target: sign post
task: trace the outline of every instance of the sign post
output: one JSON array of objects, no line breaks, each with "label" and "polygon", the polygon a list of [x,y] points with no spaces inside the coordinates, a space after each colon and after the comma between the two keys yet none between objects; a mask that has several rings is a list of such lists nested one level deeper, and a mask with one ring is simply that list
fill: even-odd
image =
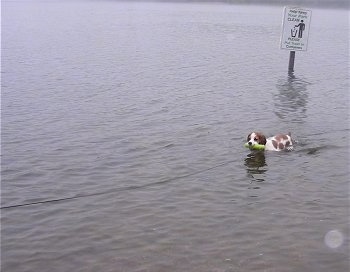
[{"label": "sign post", "polygon": [[294,69],[295,51],[306,51],[308,43],[309,30],[311,19],[311,10],[307,10],[299,8],[285,7],[284,12],[282,27],[282,33],[281,37],[280,44],[281,49],[289,50],[290,52],[289,64],[288,71],[293,73]]}]

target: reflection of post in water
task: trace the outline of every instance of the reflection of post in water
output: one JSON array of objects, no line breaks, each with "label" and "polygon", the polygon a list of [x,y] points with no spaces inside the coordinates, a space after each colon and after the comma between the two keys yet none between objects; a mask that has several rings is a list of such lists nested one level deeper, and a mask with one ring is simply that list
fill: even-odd
[{"label": "reflection of post in water", "polygon": [[[247,156],[245,159],[244,165],[246,166],[247,173],[252,176],[255,177],[252,175],[262,174],[266,172],[268,170],[263,166],[267,166],[265,158],[265,155],[263,151],[254,151],[248,155]],[[262,181],[264,180],[261,177],[260,179],[256,179]]]},{"label": "reflection of post in water", "polygon": [[274,97],[275,110],[275,114],[281,119],[286,119],[290,122],[294,122],[298,123],[302,122],[306,118],[306,114],[308,99],[307,87],[310,83],[296,77],[293,73],[289,73],[287,80],[283,79],[278,80],[276,85],[278,93]]}]

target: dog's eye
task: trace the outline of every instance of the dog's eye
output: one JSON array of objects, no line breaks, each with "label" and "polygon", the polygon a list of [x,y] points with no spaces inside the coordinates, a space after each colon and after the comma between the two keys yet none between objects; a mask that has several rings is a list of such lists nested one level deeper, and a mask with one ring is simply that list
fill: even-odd
[{"label": "dog's eye", "polygon": [[257,139],[255,136],[254,141],[258,141],[258,137]]}]

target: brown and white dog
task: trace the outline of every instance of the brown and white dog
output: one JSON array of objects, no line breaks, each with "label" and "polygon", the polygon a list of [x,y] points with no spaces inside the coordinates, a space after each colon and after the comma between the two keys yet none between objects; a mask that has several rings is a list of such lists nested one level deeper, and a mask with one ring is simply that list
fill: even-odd
[{"label": "brown and white dog", "polygon": [[279,134],[272,137],[266,138],[262,133],[258,132],[253,132],[249,134],[247,138],[247,142],[249,146],[253,146],[256,144],[265,145],[265,150],[272,151],[279,151],[284,150],[289,151],[293,150],[293,144],[290,133],[287,135],[283,134]]}]

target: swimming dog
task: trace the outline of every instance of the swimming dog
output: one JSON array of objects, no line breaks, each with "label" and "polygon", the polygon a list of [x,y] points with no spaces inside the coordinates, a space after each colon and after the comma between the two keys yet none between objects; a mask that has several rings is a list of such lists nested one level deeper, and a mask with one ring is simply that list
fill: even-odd
[{"label": "swimming dog", "polygon": [[287,134],[278,134],[272,137],[266,138],[262,133],[258,132],[253,132],[248,135],[247,139],[247,143],[250,148],[253,149],[253,146],[257,144],[266,146],[264,150],[273,151],[280,151],[284,150],[289,151],[293,150],[293,142],[290,133],[286,135]]}]

